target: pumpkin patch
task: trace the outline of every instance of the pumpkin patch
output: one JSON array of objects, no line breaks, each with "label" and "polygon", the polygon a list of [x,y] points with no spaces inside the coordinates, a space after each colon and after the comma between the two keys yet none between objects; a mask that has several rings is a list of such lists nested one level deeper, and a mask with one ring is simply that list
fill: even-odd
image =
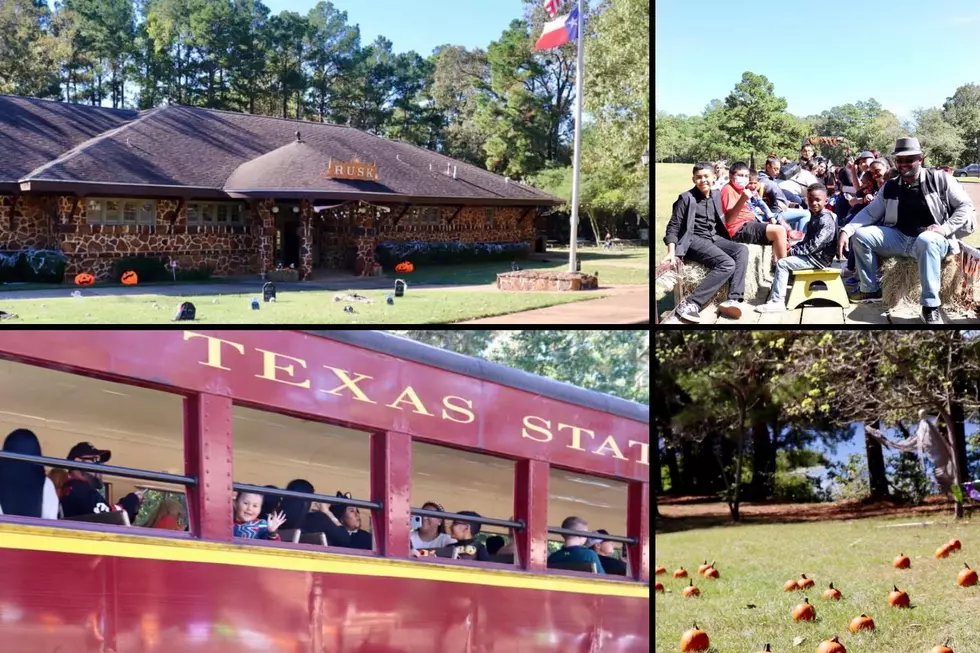
[{"label": "pumpkin patch", "polygon": [[695,597],[700,595],[700,591],[697,587],[693,585],[693,579],[691,579],[688,587],[684,588],[683,593],[682,591],[684,597]]},{"label": "pumpkin patch", "polygon": [[910,600],[907,593],[894,586],[893,590],[888,597],[888,604],[893,607],[909,607]]},{"label": "pumpkin patch", "polygon": [[708,636],[706,632],[698,628],[696,622],[692,628],[687,631],[682,635],[680,643],[680,650],[683,652],[691,652],[704,651],[708,649],[710,645]]},{"label": "pumpkin patch", "polygon": [[839,637],[835,636],[834,637],[821,643],[817,649],[817,653],[846,653],[846,649],[843,644],[839,643]]},{"label": "pumpkin patch", "polygon": [[806,589],[811,587],[814,585],[814,581],[806,576],[805,574],[801,574],[801,578],[797,582],[799,589]]},{"label": "pumpkin patch", "polygon": [[965,569],[960,571],[957,578],[957,584],[964,587],[977,585],[978,580],[978,576],[976,571],[972,569],[964,562]]},{"label": "pumpkin patch", "polygon": [[682,567],[674,571],[673,573],[673,577],[676,578],[680,578],[687,577],[688,575],[687,571]]},{"label": "pumpkin patch", "polygon": [[798,583],[796,579],[789,579],[784,585],[784,592],[794,591],[800,589]]},{"label": "pumpkin patch", "polygon": [[811,605],[805,596],[804,602],[794,607],[793,614],[793,620],[811,621],[815,619],[816,615],[815,608]]},{"label": "pumpkin patch", "polygon": [[875,624],[871,617],[865,614],[862,614],[852,620],[849,625],[849,629],[852,633],[856,633],[862,630],[875,630]]},{"label": "pumpkin patch", "polygon": [[893,567],[900,569],[906,569],[910,568],[911,563],[909,557],[904,555],[905,554],[901,554],[895,558],[893,562]]},{"label": "pumpkin patch", "polygon": [[834,587],[832,581],[829,585],[828,589],[824,591],[823,596],[824,599],[833,600],[840,600],[842,596],[840,591]]}]

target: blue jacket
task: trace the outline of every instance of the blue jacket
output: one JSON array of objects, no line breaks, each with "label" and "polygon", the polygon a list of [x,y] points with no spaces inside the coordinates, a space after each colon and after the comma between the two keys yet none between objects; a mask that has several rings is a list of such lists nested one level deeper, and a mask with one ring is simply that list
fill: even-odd
[{"label": "blue jacket", "polygon": [[564,547],[548,556],[548,562],[578,562],[595,563],[596,567],[596,573],[603,574],[605,573],[602,563],[597,553],[593,550],[584,546],[573,546],[569,547]]}]

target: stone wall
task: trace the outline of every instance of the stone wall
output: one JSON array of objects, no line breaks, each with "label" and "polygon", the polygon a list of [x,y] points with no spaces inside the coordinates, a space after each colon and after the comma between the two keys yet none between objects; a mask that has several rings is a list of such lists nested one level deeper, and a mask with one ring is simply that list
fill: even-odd
[{"label": "stone wall", "polygon": [[524,270],[513,272],[501,273],[497,275],[497,286],[498,290],[523,291],[565,291],[592,290],[598,288],[598,277],[581,273],[543,271]]},{"label": "stone wall", "polygon": [[[393,218],[401,213],[403,206],[392,205],[386,219],[379,224],[378,241],[403,241],[420,240],[434,242],[460,241],[465,242],[531,242],[535,235],[534,218],[536,210],[524,215],[527,207],[495,207],[494,225],[490,226],[485,214],[485,207],[465,207],[453,218],[459,208],[452,206],[440,207],[441,225],[422,224],[420,219],[410,210],[393,226]],[[517,222],[523,214],[523,220]]]},{"label": "stone wall", "polygon": [[247,226],[187,226],[186,203],[178,207],[178,199],[157,199],[157,217],[155,226],[87,224],[84,202],[69,196],[18,196],[15,203],[8,197],[0,199],[0,250],[13,251],[29,248],[59,248],[69,257],[65,276],[70,277],[81,272],[90,272],[101,281],[111,276],[114,261],[122,257],[140,255],[152,256],[166,260],[176,259],[180,268],[198,268],[206,265],[212,268],[217,276],[257,273],[259,258],[254,236]]}]

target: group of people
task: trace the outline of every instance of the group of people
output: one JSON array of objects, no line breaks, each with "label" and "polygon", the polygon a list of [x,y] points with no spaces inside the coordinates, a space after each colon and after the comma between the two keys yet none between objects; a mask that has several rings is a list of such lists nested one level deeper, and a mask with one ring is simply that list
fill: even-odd
[{"label": "group of people", "polygon": [[837,169],[829,159],[818,156],[810,141],[803,144],[798,162],[770,155],[762,171],[751,170],[747,164],[738,161],[726,169],[723,162],[698,162],[693,170],[694,187],[677,197],[663,238],[668,250],[664,263],[679,259],[698,262],[709,269],[706,278],[674,311],[683,322],[699,322],[702,309],[725,283],[729,284],[727,299],[717,307],[720,314],[734,320],[742,316],[749,244],[772,245],[774,279],[768,301],[755,309],[760,312],[785,311],[785,295],[791,272],[831,267],[835,258],[847,259],[844,277],[856,276],[860,289],[848,295],[854,303],[882,302],[878,265],[878,255],[915,258],[918,264],[921,288],[921,321],[931,325],[943,324],[939,294],[942,259],[959,251],[958,240],[976,229],[975,207],[962,186],[941,168],[925,168],[923,152],[916,138],[897,138],[891,161],[867,150]]},{"label": "group of people", "polygon": [[[68,519],[85,515],[124,511],[134,524],[146,491],[140,489],[113,503],[106,499],[102,475],[93,471],[56,469],[46,476],[41,464],[0,458],[0,514],[51,519]],[[301,498],[238,491],[233,508],[235,538],[280,541],[282,529],[297,529],[309,533],[323,533],[330,546],[373,550],[372,533],[362,528],[360,511],[357,507],[323,503]],[[473,511],[459,511],[448,531],[444,519],[424,515],[409,537],[412,557],[423,557],[427,551],[453,546],[457,558],[491,562],[493,556],[515,555],[513,532],[510,544],[499,536],[488,537],[486,545],[476,540],[481,531],[480,515]],[[625,564],[613,556],[613,542],[566,536],[564,547],[550,557],[549,561],[587,561],[597,563],[597,571],[625,575]],[[164,498],[146,521],[146,527],[176,530],[188,530],[186,516],[180,502]],[[3,442],[3,451],[36,456],[42,455],[39,438],[29,429],[15,429]],[[103,465],[111,459],[111,451],[97,448],[89,442],[80,442],[71,448],[66,460]],[[306,479],[294,479],[284,488],[291,492],[315,493],[315,487]],[[588,532],[588,524],[577,516],[563,521],[562,528]],[[430,501],[423,504],[422,509],[445,512],[439,503]],[[336,496],[351,499],[351,494],[337,491]]]}]

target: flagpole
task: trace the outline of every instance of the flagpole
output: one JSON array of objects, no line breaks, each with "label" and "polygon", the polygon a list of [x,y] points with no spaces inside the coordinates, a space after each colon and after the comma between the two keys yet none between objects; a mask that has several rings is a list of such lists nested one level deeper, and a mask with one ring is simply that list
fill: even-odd
[{"label": "flagpole", "polygon": [[584,42],[583,23],[584,19],[583,0],[577,0],[578,4],[577,35],[576,95],[575,112],[574,149],[573,174],[572,203],[569,272],[576,272],[577,240],[579,197],[581,145],[581,130],[583,85]]}]

